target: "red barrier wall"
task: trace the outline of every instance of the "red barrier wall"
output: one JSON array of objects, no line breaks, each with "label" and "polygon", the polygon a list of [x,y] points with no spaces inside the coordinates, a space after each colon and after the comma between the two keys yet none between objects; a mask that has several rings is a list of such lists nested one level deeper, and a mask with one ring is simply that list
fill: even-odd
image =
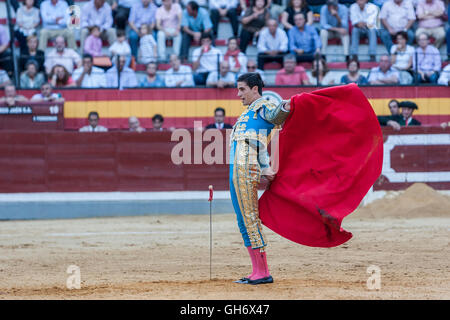
[{"label": "red barrier wall", "polygon": [[[228,190],[228,165],[186,164],[174,165],[171,160],[171,151],[178,141],[171,141],[171,132],[154,132],[138,133],[120,132],[98,133],[56,132],[21,132],[3,131],[0,137],[0,192],[6,193],[23,192],[75,192],[98,191],[171,191],[206,190],[211,183],[217,190]],[[383,128],[386,142],[391,135],[400,142],[391,149],[388,164],[385,156],[385,164],[387,171],[390,167],[396,172],[419,172],[426,179],[428,173],[433,173],[436,180],[436,172],[439,180],[427,184],[436,189],[450,189],[450,143],[450,128],[405,128],[399,133],[387,128]],[[389,174],[384,173],[374,186],[374,190],[393,190],[404,189],[413,182],[389,182]],[[407,145],[409,140],[426,137],[414,145]],[[223,143],[223,160],[227,157],[227,143]],[[200,150],[204,150],[211,142],[203,142]],[[197,148],[193,142],[191,149]],[[442,176],[441,182],[438,175]]]}]

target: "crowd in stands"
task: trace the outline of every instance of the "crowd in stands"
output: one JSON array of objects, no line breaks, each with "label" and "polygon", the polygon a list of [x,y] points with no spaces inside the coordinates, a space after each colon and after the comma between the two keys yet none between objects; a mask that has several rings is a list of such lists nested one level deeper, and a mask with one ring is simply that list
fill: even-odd
[{"label": "crowd in stands", "polygon": [[[238,75],[250,71],[259,72],[264,77],[266,64],[275,62],[280,66],[273,85],[334,85],[355,82],[362,85],[427,83],[448,85],[449,74],[444,62],[449,59],[447,54],[442,57],[438,48],[445,46],[450,55],[450,30],[448,23],[449,6],[442,0],[368,0],[201,0],[194,1],[172,0],[92,0],[77,3],[81,7],[80,16],[70,16],[69,5],[75,4],[70,0],[11,0],[15,18],[13,42],[17,41],[20,53],[16,64],[12,63],[8,25],[0,25],[0,75],[0,87],[14,82],[22,89],[39,89],[44,82],[55,88],[81,87],[86,88],[180,87],[203,86],[222,88],[234,86]],[[338,38],[349,72],[337,79],[327,65],[328,57],[334,54],[328,45],[331,38]],[[371,69],[367,76],[360,73],[359,42],[362,37],[368,37],[368,60],[380,65]],[[218,35],[219,22],[229,20],[233,36],[227,39],[227,48],[223,50],[215,46]],[[377,40],[382,40],[387,54],[377,56]],[[19,69],[17,82],[12,81],[14,64]],[[257,56],[247,55],[249,45],[256,48]],[[73,27],[80,27],[79,48]],[[170,65],[170,69],[160,70],[160,64]],[[145,65],[138,73],[136,65]]]}]

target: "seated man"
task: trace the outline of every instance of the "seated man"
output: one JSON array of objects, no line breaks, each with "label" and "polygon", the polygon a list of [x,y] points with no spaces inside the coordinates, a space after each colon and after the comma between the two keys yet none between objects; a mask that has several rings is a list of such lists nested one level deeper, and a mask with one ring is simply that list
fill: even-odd
[{"label": "seated man", "polygon": [[91,111],[88,116],[88,119],[89,125],[83,127],[79,129],[79,132],[107,132],[108,130],[107,128],[100,125],[98,125],[99,119],[99,114],[95,111]]},{"label": "seated man", "polygon": [[196,41],[200,41],[202,34],[211,32],[212,28],[212,23],[208,12],[206,9],[202,8],[194,1],[190,1],[183,12],[182,17],[181,27],[183,32],[182,37],[182,44],[180,53],[180,57],[182,61],[186,60],[188,56],[189,50],[192,40]]},{"label": "seated man", "polygon": [[418,107],[414,102],[410,101],[403,101],[399,103],[399,106],[402,110],[402,116],[399,123],[402,126],[420,126],[421,124],[420,122],[412,117],[414,110],[418,110]]},{"label": "seated man", "polygon": [[258,68],[264,71],[264,64],[268,62],[276,61],[277,62],[282,63],[283,59],[283,55],[287,52],[288,48],[288,38],[286,32],[282,29],[278,27],[278,22],[273,19],[269,19],[267,23],[267,28],[262,29],[259,36],[257,45],[258,55]]},{"label": "seated man", "polygon": [[420,34],[425,33],[426,35],[435,39],[434,46],[439,49],[444,42],[445,38],[444,22],[445,6],[442,0],[419,0],[417,4],[416,12],[418,20],[418,27],[415,34],[416,36],[416,40],[418,43],[418,38]]},{"label": "seated man", "polygon": [[358,0],[350,6],[350,17],[353,28],[352,30],[351,49],[351,56],[357,56],[359,51],[358,52],[360,37],[364,35],[368,37],[369,41],[369,49],[370,61],[375,61],[376,52],[377,46],[377,32],[376,25],[378,17],[379,11],[378,7],[372,3],[368,3],[368,0]]},{"label": "seated man", "polygon": [[210,72],[207,79],[206,84],[207,86],[221,88],[230,87],[234,87],[236,82],[236,76],[234,73],[230,72],[230,67],[228,61],[225,60],[220,63],[219,72],[215,71]]},{"label": "seated man", "polygon": [[295,55],[289,54],[284,57],[284,68],[277,72],[275,81],[275,85],[280,86],[306,85],[310,85],[309,80],[304,68],[296,65],[296,60]]},{"label": "seated man", "polygon": [[210,72],[217,70],[218,63],[223,60],[223,56],[221,51],[213,46],[212,45],[212,35],[209,33],[203,33],[201,37],[201,47],[195,49],[192,54],[193,70],[195,72],[194,76],[194,80],[196,85],[206,85],[206,80]]},{"label": "seated man", "polygon": [[[256,72],[260,75],[262,80],[265,81],[265,79],[264,70],[258,69],[256,61],[252,59],[248,59],[246,67],[248,72]],[[242,72],[237,75],[239,76],[245,73],[246,72]]]},{"label": "seated man", "polygon": [[450,64],[448,64],[442,71],[440,76],[438,80],[438,83],[439,85],[450,86]]},{"label": "seated man", "polygon": [[4,94],[6,95],[0,98],[0,103],[4,103],[8,106],[13,107],[11,106],[15,106],[16,102],[24,102],[28,101],[28,99],[22,95],[17,94],[15,86],[11,84],[9,84],[4,87]]},{"label": "seated man", "polygon": [[349,47],[350,39],[349,41],[348,20],[348,10],[345,5],[339,4],[337,0],[327,0],[327,5],[321,8],[320,17],[320,35],[322,46],[322,53],[326,55],[326,51],[329,38],[340,38],[343,46],[343,53],[347,58],[349,54]]},{"label": "seated man", "polygon": [[120,85],[119,83],[117,66],[115,65],[109,69],[106,73],[107,88],[118,88],[122,89],[126,87],[131,88],[138,86],[137,78],[135,72],[130,68],[125,66],[126,60],[126,56],[120,56],[119,59]]},{"label": "seated man", "polygon": [[417,70],[416,77],[417,82],[422,83],[437,83],[441,69],[441,62],[440,53],[438,49],[432,45],[429,44],[428,36],[424,33],[419,35],[418,40],[419,47],[416,48],[416,55],[417,61],[413,57],[413,70]]},{"label": "seated man", "polygon": [[175,53],[170,56],[170,62],[171,68],[166,71],[165,76],[165,87],[191,87],[195,86],[193,77],[192,68],[186,65],[181,65],[181,62],[179,58]]},{"label": "seated man", "polygon": [[411,45],[414,39],[413,25],[416,18],[413,5],[410,0],[389,0],[382,5],[379,17],[381,22],[380,37],[384,44],[388,52],[391,52],[391,48],[393,44],[392,39],[399,31],[403,31],[407,32],[408,38],[408,44]]},{"label": "seated man", "polygon": [[72,74],[75,66],[80,67],[81,65],[81,58],[79,54],[75,50],[68,48],[66,48],[65,43],[64,37],[58,36],[55,40],[55,49],[51,50],[46,56],[44,65],[46,70],[46,73],[49,74],[55,65],[60,65],[64,66],[67,71]]},{"label": "seated man", "polygon": [[159,114],[155,114],[152,119],[153,128],[149,131],[164,131],[163,124],[164,124],[164,120],[163,116]]},{"label": "seated man", "polygon": [[388,106],[391,113],[391,115],[389,116],[377,116],[380,126],[391,126],[394,130],[399,131],[400,129],[400,124],[402,116],[400,110],[399,106],[399,102],[394,99],[389,101]]},{"label": "seated man", "polygon": [[373,85],[394,84],[399,84],[399,74],[397,70],[391,67],[391,63],[389,55],[382,55],[380,58],[379,67],[372,68],[369,74],[368,79],[369,83]]},{"label": "seated man", "polygon": [[230,129],[233,127],[229,124],[224,122],[225,116],[225,109],[221,107],[217,107],[214,112],[214,116],[215,122],[206,126],[206,129]]},{"label": "seated man", "polygon": [[211,15],[211,19],[213,26],[213,32],[215,39],[218,34],[218,30],[219,22],[222,17],[228,17],[232,28],[233,36],[236,37],[238,36],[238,31],[239,25],[237,13],[237,9],[239,2],[238,0],[209,0],[209,6]]},{"label": "seated man", "polygon": [[314,61],[314,55],[320,53],[322,44],[320,39],[315,28],[311,26],[305,24],[306,22],[305,17],[303,13],[299,13],[294,16],[294,20],[295,26],[289,30],[288,34],[289,40],[289,50],[292,54],[296,55],[297,62],[310,61]]},{"label": "seated man", "polygon": [[50,84],[48,83],[43,83],[41,86],[41,93],[36,94],[32,96],[31,101],[45,101],[60,102],[64,102],[64,98],[62,97],[60,93],[56,93],[52,92],[52,88]]},{"label": "seated man", "polygon": [[89,54],[84,54],[82,61],[82,67],[75,70],[73,74],[73,79],[76,83],[76,87],[89,88],[102,88],[106,87],[106,78],[104,70],[100,68],[93,66],[93,57]]},{"label": "seated man", "polygon": [[129,131],[132,132],[145,132],[145,128],[141,127],[140,124],[138,117],[132,116],[130,117],[129,118]]}]

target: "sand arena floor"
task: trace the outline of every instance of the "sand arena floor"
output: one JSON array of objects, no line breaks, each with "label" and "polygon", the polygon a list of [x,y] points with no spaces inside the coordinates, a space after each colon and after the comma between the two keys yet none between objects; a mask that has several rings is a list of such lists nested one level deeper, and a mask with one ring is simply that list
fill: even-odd
[{"label": "sand arena floor", "polygon": [[[269,246],[267,251],[270,270],[275,280],[274,284],[258,286],[241,285],[231,282],[250,272],[250,262],[238,230],[234,214],[213,215],[213,257],[212,280],[210,280],[209,257],[209,215],[166,215],[137,217],[61,220],[21,221],[0,221],[0,299],[450,299],[450,252],[449,248],[450,202],[448,197],[441,197],[432,190],[419,186],[394,199],[372,204],[367,207],[359,209],[344,220],[343,227],[355,235],[350,241],[339,247],[326,249],[301,246],[284,239],[265,228]],[[66,281],[70,275],[66,272],[69,265],[79,266],[81,276],[81,289],[67,290]],[[367,268],[372,265],[380,267],[381,285],[380,290],[369,290],[366,284],[368,277]],[[416,192],[431,194],[434,206],[429,213],[430,204],[424,203],[419,211],[420,204],[410,202]],[[404,202],[409,202],[416,209],[410,210]]]}]

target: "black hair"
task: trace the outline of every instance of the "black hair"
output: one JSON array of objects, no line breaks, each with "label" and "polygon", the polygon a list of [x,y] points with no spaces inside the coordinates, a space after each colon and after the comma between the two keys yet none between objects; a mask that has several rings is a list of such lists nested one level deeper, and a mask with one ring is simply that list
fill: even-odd
[{"label": "black hair", "polygon": [[92,61],[91,62],[93,61],[93,56],[91,54],[87,53],[83,54],[83,59],[88,58]]},{"label": "black hair", "polygon": [[92,115],[97,116],[97,119],[99,119],[99,115],[98,112],[94,111],[91,111],[88,116],[88,120]]},{"label": "black hair", "polygon": [[394,102],[398,105],[396,106],[399,106],[399,101],[398,101],[394,99],[393,99],[388,102],[388,106],[393,102]]},{"label": "black hair", "polygon": [[159,114],[155,114],[152,118],[152,120],[153,122],[157,120],[161,121],[159,122],[164,122],[164,120],[163,116]]},{"label": "black hair", "polygon": [[397,38],[399,36],[403,37],[406,41],[408,40],[408,36],[407,32],[403,31],[400,31],[395,34],[395,38]]},{"label": "black hair", "polygon": [[261,77],[259,73],[255,72],[251,73],[247,73],[243,74],[238,77],[237,82],[243,82],[247,84],[250,88],[251,89],[256,86],[258,87],[258,92],[261,96],[262,94],[262,89],[264,86],[264,82]]},{"label": "black hair", "polygon": [[213,40],[213,36],[212,36],[211,32],[202,32],[200,40],[208,38],[209,39],[212,41]]},{"label": "black hair", "polygon": [[188,2],[187,6],[188,6],[194,11],[198,11],[199,7],[198,3],[195,1],[191,1],[189,2]]},{"label": "black hair", "polygon": [[217,107],[214,112],[215,113],[218,111],[222,111],[224,116],[225,116],[226,113],[224,108],[220,107]]}]

